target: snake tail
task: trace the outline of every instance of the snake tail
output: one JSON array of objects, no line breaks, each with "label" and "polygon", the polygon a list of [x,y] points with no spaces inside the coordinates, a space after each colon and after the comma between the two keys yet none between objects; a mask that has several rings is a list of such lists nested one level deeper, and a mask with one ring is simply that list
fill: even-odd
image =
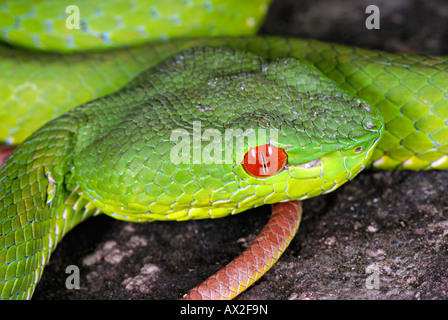
[{"label": "snake tail", "polygon": [[302,212],[302,205],[301,201],[292,201],[284,203],[277,203],[273,205],[272,214],[268,222],[254,241],[243,253],[225,267],[196,287],[192,289],[184,296],[184,300],[228,300],[232,299],[244,291],[254,283],[272,267],[286,249],[294,237],[298,229],[300,223]]},{"label": "snake tail", "polygon": [[11,154],[13,152],[14,148],[13,146],[1,145],[0,146],[0,168],[3,164],[8,158]]}]

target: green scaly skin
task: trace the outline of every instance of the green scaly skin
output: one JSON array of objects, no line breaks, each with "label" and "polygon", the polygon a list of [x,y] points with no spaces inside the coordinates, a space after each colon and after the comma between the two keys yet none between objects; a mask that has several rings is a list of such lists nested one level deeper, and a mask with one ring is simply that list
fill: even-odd
[{"label": "green scaly skin", "polygon": [[[253,37],[233,38],[180,40],[100,53],[82,53],[68,56],[30,52],[2,47],[0,68],[8,74],[13,68],[26,72],[28,81],[16,86],[22,80],[11,75],[1,86],[7,110],[15,109],[18,100],[30,102],[23,113],[30,114],[46,105],[60,108],[48,117],[53,118],[78,105],[83,104],[43,126],[25,140],[29,133],[18,133],[25,120],[14,120],[12,115],[3,114],[2,136],[5,141],[22,143],[0,170],[0,298],[30,298],[52,251],[63,236],[77,224],[89,217],[102,212],[119,219],[134,221],[177,220],[222,217],[265,204],[311,197],[334,190],[371,164],[378,169],[446,169],[448,149],[447,59],[442,57],[420,57],[376,52],[310,40]],[[288,166],[273,177],[261,179],[250,176],[241,166],[242,157],[250,147],[267,143],[270,136],[242,144],[242,149],[232,154],[233,163],[195,164],[174,164],[169,154],[175,145],[170,139],[173,130],[183,129],[192,135],[194,122],[201,120],[202,130],[215,129],[224,134],[224,129],[279,130],[276,145],[287,150]],[[124,86],[122,90],[102,99],[86,102],[115,92]],[[194,150],[191,144],[184,152],[191,155]],[[43,64],[46,73],[37,72]],[[208,143],[202,143],[203,154]]]}]

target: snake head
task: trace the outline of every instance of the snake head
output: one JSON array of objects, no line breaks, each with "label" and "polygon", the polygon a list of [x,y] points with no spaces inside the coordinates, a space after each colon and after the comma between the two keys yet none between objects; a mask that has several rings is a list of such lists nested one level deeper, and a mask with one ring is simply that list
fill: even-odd
[{"label": "snake head", "polygon": [[[367,103],[347,93],[306,62],[294,58],[268,60],[251,53],[234,49],[204,47],[184,51],[140,75],[120,92],[77,108],[78,118],[86,119],[79,131],[70,183],[76,186],[80,194],[107,214],[126,220],[179,220],[195,218],[218,217],[236,213],[265,204],[308,198],[332,191],[358,174],[366,165],[381,134],[382,122],[378,111]],[[266,174],[258,174],[252,168],[257,168]]]}]

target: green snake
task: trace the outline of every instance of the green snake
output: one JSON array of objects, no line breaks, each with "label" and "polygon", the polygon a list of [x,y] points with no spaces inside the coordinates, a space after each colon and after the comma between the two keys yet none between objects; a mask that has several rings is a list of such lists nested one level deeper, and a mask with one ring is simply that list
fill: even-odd
[{"label": "green snake", "polygon": [[[87,218],[101,213],[126,221],[180,220],[224,217],[263,205],[291,201],[291,207],[302,200],[332,191],[353,178],[364,168],[425,170],[448,168],[448,58],[393,54],[310,40],[252,36],[268,7],[268,1],[253,1],[247,6],[232,1],[191,1],[152,3],[148,1],[110,1],[92,6],[86,1],[60,1],[53,3],[22,1],[0,1],[0,33],[7,44],[0,46],[0,141],[18,146],[2,167],[0,173],[0,298],[5,299],[30,299],[52,251],[67,232]],[[65,10],[70,5],[77,5],[81,19],[80,29],[68,29],[65,23],[72,13]],[[263,158],[273,149],[273,167]],[[295,230],[298,226],[299,214],[287,229]],[[293,232],[284,234],[284,238],[292,239]],[[279,226],[285,222],[273,215]],[[250,164],[250,155],[255,155],[255,162]],[[230,140],[222,139],[230,132]],[[176,36],[183,39],[165,40]]]}]

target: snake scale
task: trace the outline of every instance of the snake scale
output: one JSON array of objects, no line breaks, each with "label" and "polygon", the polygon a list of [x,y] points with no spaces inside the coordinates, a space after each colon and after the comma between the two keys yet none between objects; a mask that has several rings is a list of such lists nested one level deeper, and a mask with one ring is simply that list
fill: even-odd
[{"label": "snake scale", "polygon": [[[0,139],[8,144],[19,145],[0,171],[0,297],[16,299],[30,298],[52,251],[65,234],[88,217],[101,213],[127,221],[179,220],[223,217],[265,204],[301,200],[333,191],[365,168],[426,170],[448,168],[448,58],[393,54],[310,40],[249,36],[255,31],[269,3],[261,0],[244,6],[216,1],[166,1],[164,5],[141,1],[120,1],[94,6],[87,1],[57,2],[3,1],[0,6],[0,26],[3,40],[13,44],[0,46],[0,96]],[[175,153],[188,161],[174,163],[171,153],[176,144],[170,136],[175,132],[190,140],[198,123],[209,136],[207,141],[220,142],[228,129],[248,138],[233,149],[205,143],[198,147],[192,141]],[[258,148],[265,146],[285,155],[286,162],[271,173],[259,176],[247,166],[247,155],[268,155]],[[81,17],[80,29],[68,29],[66,7],[76,3]],[[228,149],[230,162],[194,162],[191,153],[210,154],[210,146],[214,146],[214,155],[223,160]],[[181,38],[188,35],[191,39],[165,40],[172,37],[170,25]],[[269,171],[264,161],[257,160],[256,167]],[[297,229],[299,217],[296,213],[296,222],[286,229]],[[243,27],[229,29],[229,20]],[[251,141],[250,134],[264,132]],[[142,44],[153,39],[163,40],[154,43]],[[152,34],[155,29],[163,30],[161,34]],[[217,38],[200,38],[210,34]]]}]

